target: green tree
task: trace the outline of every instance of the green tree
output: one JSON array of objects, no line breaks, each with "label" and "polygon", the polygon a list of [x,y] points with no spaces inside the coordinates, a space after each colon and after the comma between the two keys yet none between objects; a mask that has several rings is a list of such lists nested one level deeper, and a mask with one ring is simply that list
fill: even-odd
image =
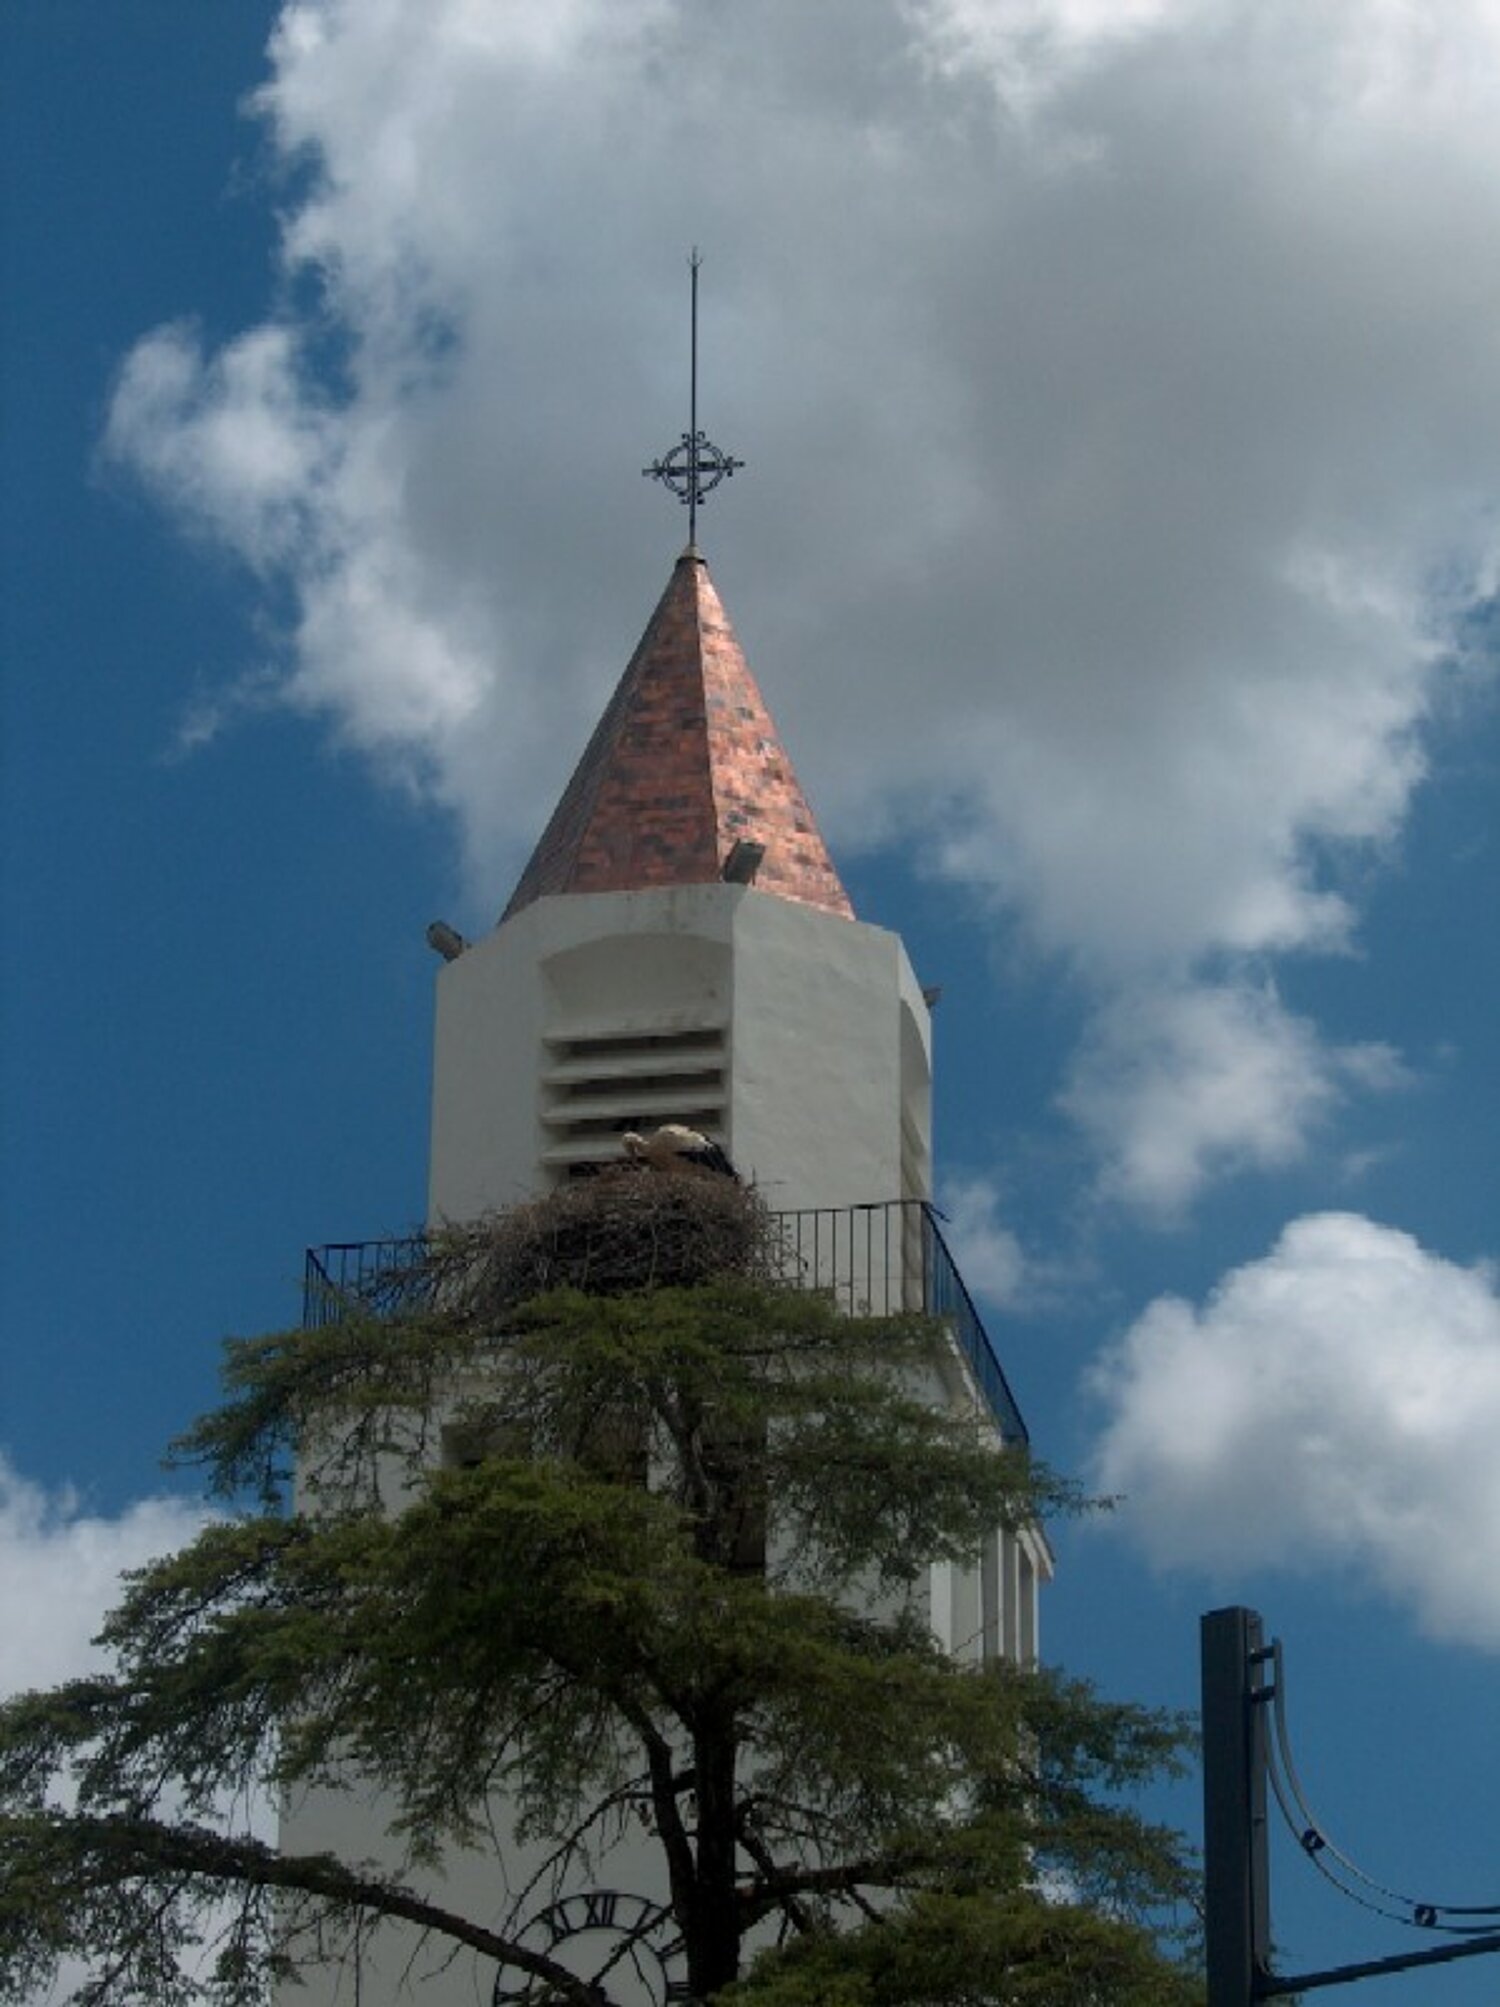
[{"label": "green tree", "polygon": [[[1129,1811],[1124,1796],[1179,1755],[1181,1726],[1043,1671],[959,1666],[932,1642],[924,1590],[933,1559],[969,1560],[988,1531],[1076,1506],[1071,1491],[996,1442],[982,1418],[929,1393],[940,1329],[921,1319],[859,1320],[753,1272],[696,1280],[694,1263],[658,1262],[651,1286],[555,1290],[517,1304],[514,1272],[497,1295],[482,1233],[450,1237],[403,1305],[229,1347],[227,1401],[178,1447],[201,1464],[232,1515],[134,1577],[103,1633],[114,1669],[0,1709],[0,2000],[22,2002],[66,1960],[85,1965],[77,2001],[262,2005],[268,1980],[353,1949],[384,1921],[503,1965],[513,1996],[606,2007],[619,1969],[580,1977],[542,1933],[448,1907],[441,1869],[454,1850],[493,1848],[496,1795],[559,1871],[581,1862],[626,1820],[659,1849],[691,1995],[751,2007],[1167,2006],[1200,1993],[1155,1926],[1192,1899],[1176,1840]],[[280,1852],[243,1831],[247,1792],[345,1785],[356,1775],[394,1807],[398,1868]]]}]

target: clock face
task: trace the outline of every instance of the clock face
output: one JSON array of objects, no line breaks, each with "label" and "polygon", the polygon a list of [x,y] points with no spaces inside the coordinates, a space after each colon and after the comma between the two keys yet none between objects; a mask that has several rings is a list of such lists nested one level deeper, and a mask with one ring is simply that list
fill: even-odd
[{"label": "clock face", "polygon": [[[670,1910],[632,1894],[607,1890],[587,1890],[564,1897],[532,1916],[520,1934],[521,1941],[578,1976],[599,1985],[621,2007],[687,2007],[690,1999],[683,1971],[680,1936]],[[492,1998],[495,2007],[525,2002],[527,2007],[542,2007],[552,1996],[545,1980],[503,1964],[496,1978]]]}]

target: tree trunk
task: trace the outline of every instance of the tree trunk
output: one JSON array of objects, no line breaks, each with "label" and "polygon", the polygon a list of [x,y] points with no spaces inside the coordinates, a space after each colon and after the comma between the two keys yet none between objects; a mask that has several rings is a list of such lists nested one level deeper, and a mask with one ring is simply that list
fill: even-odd
[{"label": "tree trunk", "polygon": [[713,1711],[699,1724],[694,1741],[697,1823],[695,1914],[686,1935],[690,1987],[694,2000],[704,2001],[739,1977],[740,1923],[737,1888],[736,1738],[732,1720]]}]

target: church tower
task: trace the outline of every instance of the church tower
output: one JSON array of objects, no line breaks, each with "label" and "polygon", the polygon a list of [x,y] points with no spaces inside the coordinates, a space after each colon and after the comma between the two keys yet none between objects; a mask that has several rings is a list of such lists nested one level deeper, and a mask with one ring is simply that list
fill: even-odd
[{"label": "church tower", "polygon": [[[851,1312],[927,1311],[947,1330],[924,1397],[989,1414],[997,1441],[1024,1441],[1025,1428],[931,1206],[931,1010],[896,934],[857,918],[696,544],[689,542],[493,932],[471,944],[439,922],[428,933],[439,952],[428,1210],[429,1229],[473,1222],[620,1163],[629,1136],[681,1124],[720,1148],[774,1216],[790,1280],[829,1290]],[[519,1844],[497,1803],[498,1851],[446,1859],[441,1890],[462,1914],[502,1918],[558,1957],[596,1958],[599,1941],[628,1921],[655,1979],[622,1995],[650,2007],[684,1996],[650,1942],[666,1894],[658,1850],[626,1830],[585,1878],[536,1893],[548,1871],[534,1843]],[[996,1529],[970,1567],[934,1564],[925,1588],[932,1631],[957,1659],[1027,1662],[1037,1657],[1037,1593],[1051,1566],[1040,1529]],[[391,2007],[418,1995],[431,2007],[522,1999],[525,1985],[479,1960],[427,1961],[417,1935],[387,1925],[355,1975],[348,1965],[327,1967],[327,1986],[283,1988],[277,2007]],[[387,1832],[389,1810],[355,1784],[348,1791],[308,1791],[282,1809],[283,1845],[357,1861],[402,1848]],[[410,1244],[371,1243],[309,1252],[310,1315],[319,1322],[378,1296],[379,1278],[409,1258]]]},{"label": "church tower", "polygon": [[[751,1185],[771,1216],[771,1245],[788,1283],[826,1289],[850,1312],[926,1311],[943,1326],[920,1398],[991,1418],[997,1443],[1024,1441],[1024,1424],[938,1226],[932,1199],[930,1008],[897,935],[857,918],[695,541],[698,504],[737,465],[696,430],[696,252],[691,429],[652,469],[688,507],[689,537],[641,638],[492,933],[472,944],[440,922],[428,934],[445,961],[438,977],[428,1202],[428,1231],[475,1222],[601,1172],[683,1130]],[[631,2007],[660,2007],[687,1996],[671,1970],[665,1861],[626,1819],[583,1860],[517,1830],[512,1802],[498,1793],[489,1808],[495,1848],[445,1856],[438,1892],[462,1914],[496,1918],[512,1943],[530,1943],[583,1976],[610,1969]],[[917,1590],[936,1638],[958,1659],[1030,1661],[1037,1655],[1037,1591],[1051,1564],[1039,1529],[997,1527],[969,1567],[935,1563]],[[460,1958],[424,1959],[420,1932],[387,1925],[358,1971],[331,1962],[326,1983],[279,1992],[277,2006],[390,2007],[417,1994],[431,2007],[525,1999],[525,1974]],[[283,1808],[282,1843],[295,1852],[404,1860],[389,1810],[354,1777],[346,1790],[311,1790]],[[318,1323],[375,1300],[411,1250],[373,1244],[311,1251],[309,1313]]]}]

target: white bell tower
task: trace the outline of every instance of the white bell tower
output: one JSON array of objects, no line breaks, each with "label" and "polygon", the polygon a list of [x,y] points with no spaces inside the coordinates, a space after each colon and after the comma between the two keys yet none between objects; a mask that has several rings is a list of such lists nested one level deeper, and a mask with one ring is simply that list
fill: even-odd
[{"label": "white bell tower", "polygon": [[[698,550],[691,543],[677,563],[646,629],[494,932],[471,945],[440,926],[431,935],[446,957],[438,978],[428,1223],[469,1222],[621,1160],[624,1134],[679,1122],[716,1141],[786,1227],[795,1273],[838,1292],[853,1309],[928,1309],[948,1323],[952,1349],[934,1364],[932,1398],[986,1404],[1001,1440],[1024,1435],[1020,1416],[931,1215],[931,1029],[929,1009],[898,937],[856,918]],[[932,1628],[957,1657],[1031,1659],[1037,1654],[1036,1594],[1051,1567],[1040,1531],[997,1532],[970,1569],[932,1569]],[[347,1968],[278,1993],[279,2007],[390,2007],[417,1995],[430,2007],[514,1997],[473,1959],[428,1960],[397,1930],[382,1932],[357,1983]],[[643,1914],[664,1897],[656,1853],[625,1836],[606,1861],[609,1885],[554,1889],[530,1924],[551,1943],[599,1932],[604,1909]],[[358,1789],[306,1794],[283,1811],[283,1845],[358,1860],[390,1853],[386,1808]],[[464,1854],[444,1865],[443,1893],[459,1907],[497,1919],[523,1897],[538,1861],[510,1843],[505,1860]],[[648,1986],[640,2007],[662,2006]]]}]

